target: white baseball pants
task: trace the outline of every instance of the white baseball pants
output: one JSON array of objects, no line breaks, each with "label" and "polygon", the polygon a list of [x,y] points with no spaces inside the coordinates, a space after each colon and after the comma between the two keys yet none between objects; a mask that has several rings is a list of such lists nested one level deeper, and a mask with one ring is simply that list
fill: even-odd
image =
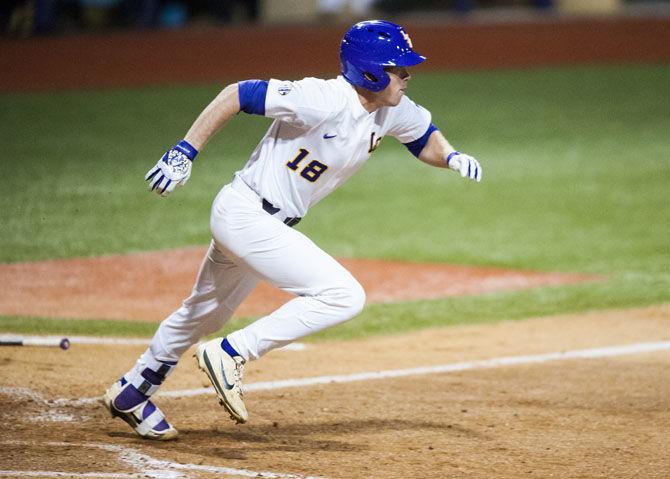
[{"label": "white baseball pants", "polygon": [[256,359],[272,349],[285,345],[299,338],[345,321],[359,314],[365,304],[365,293],[358,281],[340,264],[301,233],[285,225],[281,213],[271,215],[262,209],[262,199],[238,177],[220,191],[213,203],[210,221],[213,240],[200,268],[192,293],[179,308],[162,322],[154,336],[148,352],[156,359],[164,361],[176,361],[187,349],[201,338],[219,330],[261,279],[297,296],[269,315],[228,336],[229,343],[246,359]]}]

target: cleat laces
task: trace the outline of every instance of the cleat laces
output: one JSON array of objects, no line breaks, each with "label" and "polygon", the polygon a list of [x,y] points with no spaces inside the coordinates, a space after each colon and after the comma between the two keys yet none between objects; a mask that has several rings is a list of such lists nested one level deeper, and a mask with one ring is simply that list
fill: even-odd
[{"label": "cleat laces", "polygon": [[244,374],[244,363],[245,363],[243,359],[238,357],[232,357],[235,363],[234,376],[235,387],[239,390],[240,397],[244,396],[243,395],[243,391],[241,386],[241,382]]}]

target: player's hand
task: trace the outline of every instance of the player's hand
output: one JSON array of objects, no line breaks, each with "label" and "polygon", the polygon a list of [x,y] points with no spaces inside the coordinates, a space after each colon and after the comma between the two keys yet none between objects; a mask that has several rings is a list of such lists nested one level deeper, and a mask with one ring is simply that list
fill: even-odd
[{"label": "player's hand", "polygon": [[199,152],[184,139],[166,152],[158,162],[145,176],[145,180],[148,181],[148,189],[155,192],[164,197],[171,193],[176,187],[185,185],[191,174],[192,163]]},{"label": "player's hand", "polygon": [[447,164],[448,168],[459,172],[462,177],[467,177],[478,182],[480,182],[482,175],[482,169],[478,161],[474,158],[468,155],[455,151],[448,155],[447,160]]}]

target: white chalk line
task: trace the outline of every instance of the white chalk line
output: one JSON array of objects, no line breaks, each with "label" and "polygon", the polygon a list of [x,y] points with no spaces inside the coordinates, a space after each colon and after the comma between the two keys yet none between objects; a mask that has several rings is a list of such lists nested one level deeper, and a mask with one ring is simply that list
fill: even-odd
[{"label": "white chalk line", "polygon": [[[111,337],[81,336],[71,336],[63,335],[59,336],[53,335],[36,335],[24,336],[17,334],[12,334],[4,333],[0,335],[0,340],[31,340],[38,341],[43,340],[52,341],[58,341],[66,336],[69,339],[71,344],[104,345],[126,345],[133,346],[150,345],[151,338],[133,338]],[[301,351],[307,348],[304,343],[295,342],[277,349],[280,351]]]},{"label": "white chalk line", "polygon": [[[118,445],[96,443],[40,442],[39,446],[58,447],[75,447],[100,449],[117,454],[119,460],[138,472],[135,473],[118,473],[90,472],[82,473],[58,471],[0,470],[0,477],[80,477],[84,478],[92,477],[128,479],[144,478],[167,479],[177,479],[191,476],[182,472],[202,472],[225,476],[279,479],[325,479],[317,476],[306,476],[265,471],[256,471],[226,467],[179,463],[154,458],[135,449]],[[25,441],[2,441],[0,445],[19,446],[30,446],[38,444]]]},{"label": "white chalk line", "polygon": [[[543,363],[562,360],[599,358],[652,352],[657,351],[670,350],[670,340],[661,342],[639,343],[634,344],[532,355],[512,356],[482,360],[470,361],[425,367],[368,372],[340,375],[323,376],[253,383],[244,386],[245,392],[262,391],[337,383],[345,383],[372,380],[415,376],[466,371],[517,365]],[[192,389],[168,391],[159,393],[163,397],[188,397],[206,394],[215,394],[212,388]]]},{"label": "white chalk line", "polygon": [[66,336],[69,339],[71,344],[108,345],[126,345],[133,346],[148,345],[152,341],[148,338],[133,338],[111,337],[82,336],[54,335],[25,335],[10,333],[0,334],[0,340],[33,340],[38,341],[42,340],[51,341],[58,341]]},{"label": "white chalk line", "polygon": [[[470,361],[434,366],[359,373],[347,375],[336,375],[253,383],[246,385],[245,391],[258,391],[336,383],[342,383],[466,371],[517,365],[534,364],[576,359],[591,359],[670,350],[670,341],[642,343],[532,355],[510,356],[484,360]],[[96,447],[119,452],[121,458],[134,467],[140,464],[158,468],[153,470],[144,470],[139,474],[113,474],[81,473],[77,474],[49,471],[0,471],[0,476],[7,475],[30,477],[103,477],[129,479],[144,477],[170,479],[184,477],[178,470],[186,470],[251,477],[284,478],[304,478],[302,476],[269,472],[256,472],[243,469],[236,469],[190,464],[181,464],[155,459],[129,448],[107,445],[86,444],[82,447]],[[78,406],[101,401],[99,397],[73,400],[61,399],[46,401],[37,393],[19,388],[0,388],[0,392],[29,395],[48,404]],[[162,392],[161,397],[186,397],[214,393],[211,388],[194,389]],[[48,443],[56,445],[69,445],[69,443]]]},{"label": "white chalk line", "polygon": [[[670,350],[670,341],[639,343],[606,347],[549,353],[533,355],[511,356],[490,359],[461,362],[434,366],[403,369],[367,372],[344,375],[334,375],[252,383],[244,385],[245,392],[265,391],[288,388],[305,387],[335,383],[346,383],[382,379],[449,373],[517,365],[546,363],[556,361],[579,359],[591,359],[645,353]],[[214,394],[214,390],[210,387],[157,392],[157,397],[170,398],[192,397],[201,395]],[[49,402],[53,405],[60,406],[83,406],[101,402],[101,396],[75,399],[56,399]]]},{"label": "white chalk line", "polygon": [[85,478],[133,479],[138,479],[141,477],[149,477],[145,475],[114,473],[101,473],[97,472],[89,473],[79,473],[55,471],[20,470],[0,470],[0,477],[62,477]]},{"label": "white chalk line", "polygon": [[65,400],[58,399],[56,400],[48,400],[39,392],[27,388],[15,387],[4,387],[0,386],[0,394],[8,395],[21,398],[25,398],[42,407],[42,412],[36,415],[30,416],[29,420],[32,422],[72,422],[76,420],[89,420],[88,416],[78,414],[76,418],[73,414],[63,410],[64,407],[71,405]]}]

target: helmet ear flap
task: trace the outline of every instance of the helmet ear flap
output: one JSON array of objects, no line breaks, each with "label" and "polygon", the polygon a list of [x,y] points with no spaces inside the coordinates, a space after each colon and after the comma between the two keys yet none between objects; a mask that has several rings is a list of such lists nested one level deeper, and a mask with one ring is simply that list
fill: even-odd
[{"label": "helmet ear flap", "polygon": [[380,91],[386,88],[390,82],[390,78],[387,73],[382,70],[381,72],[381,78],[372,73],[368,71],[364,71],[363,77],[367,82],[364,87],[369,90],[376,92]]},{"label": "helmet ear flap", "polygon": [[376,83],[380,80],[370,72],[365,72],[364,74],[364,78],[369,81],[375,83]]},{"label": "helmet ear flap", "polygon": [[386,72],[382,69],[375,69],[374,73],[367,69],[363,71],[362,78],[365,82],[361,86],[371,91],[376,92],[380,91],[386,88],[390,82],[390,78]]}]

